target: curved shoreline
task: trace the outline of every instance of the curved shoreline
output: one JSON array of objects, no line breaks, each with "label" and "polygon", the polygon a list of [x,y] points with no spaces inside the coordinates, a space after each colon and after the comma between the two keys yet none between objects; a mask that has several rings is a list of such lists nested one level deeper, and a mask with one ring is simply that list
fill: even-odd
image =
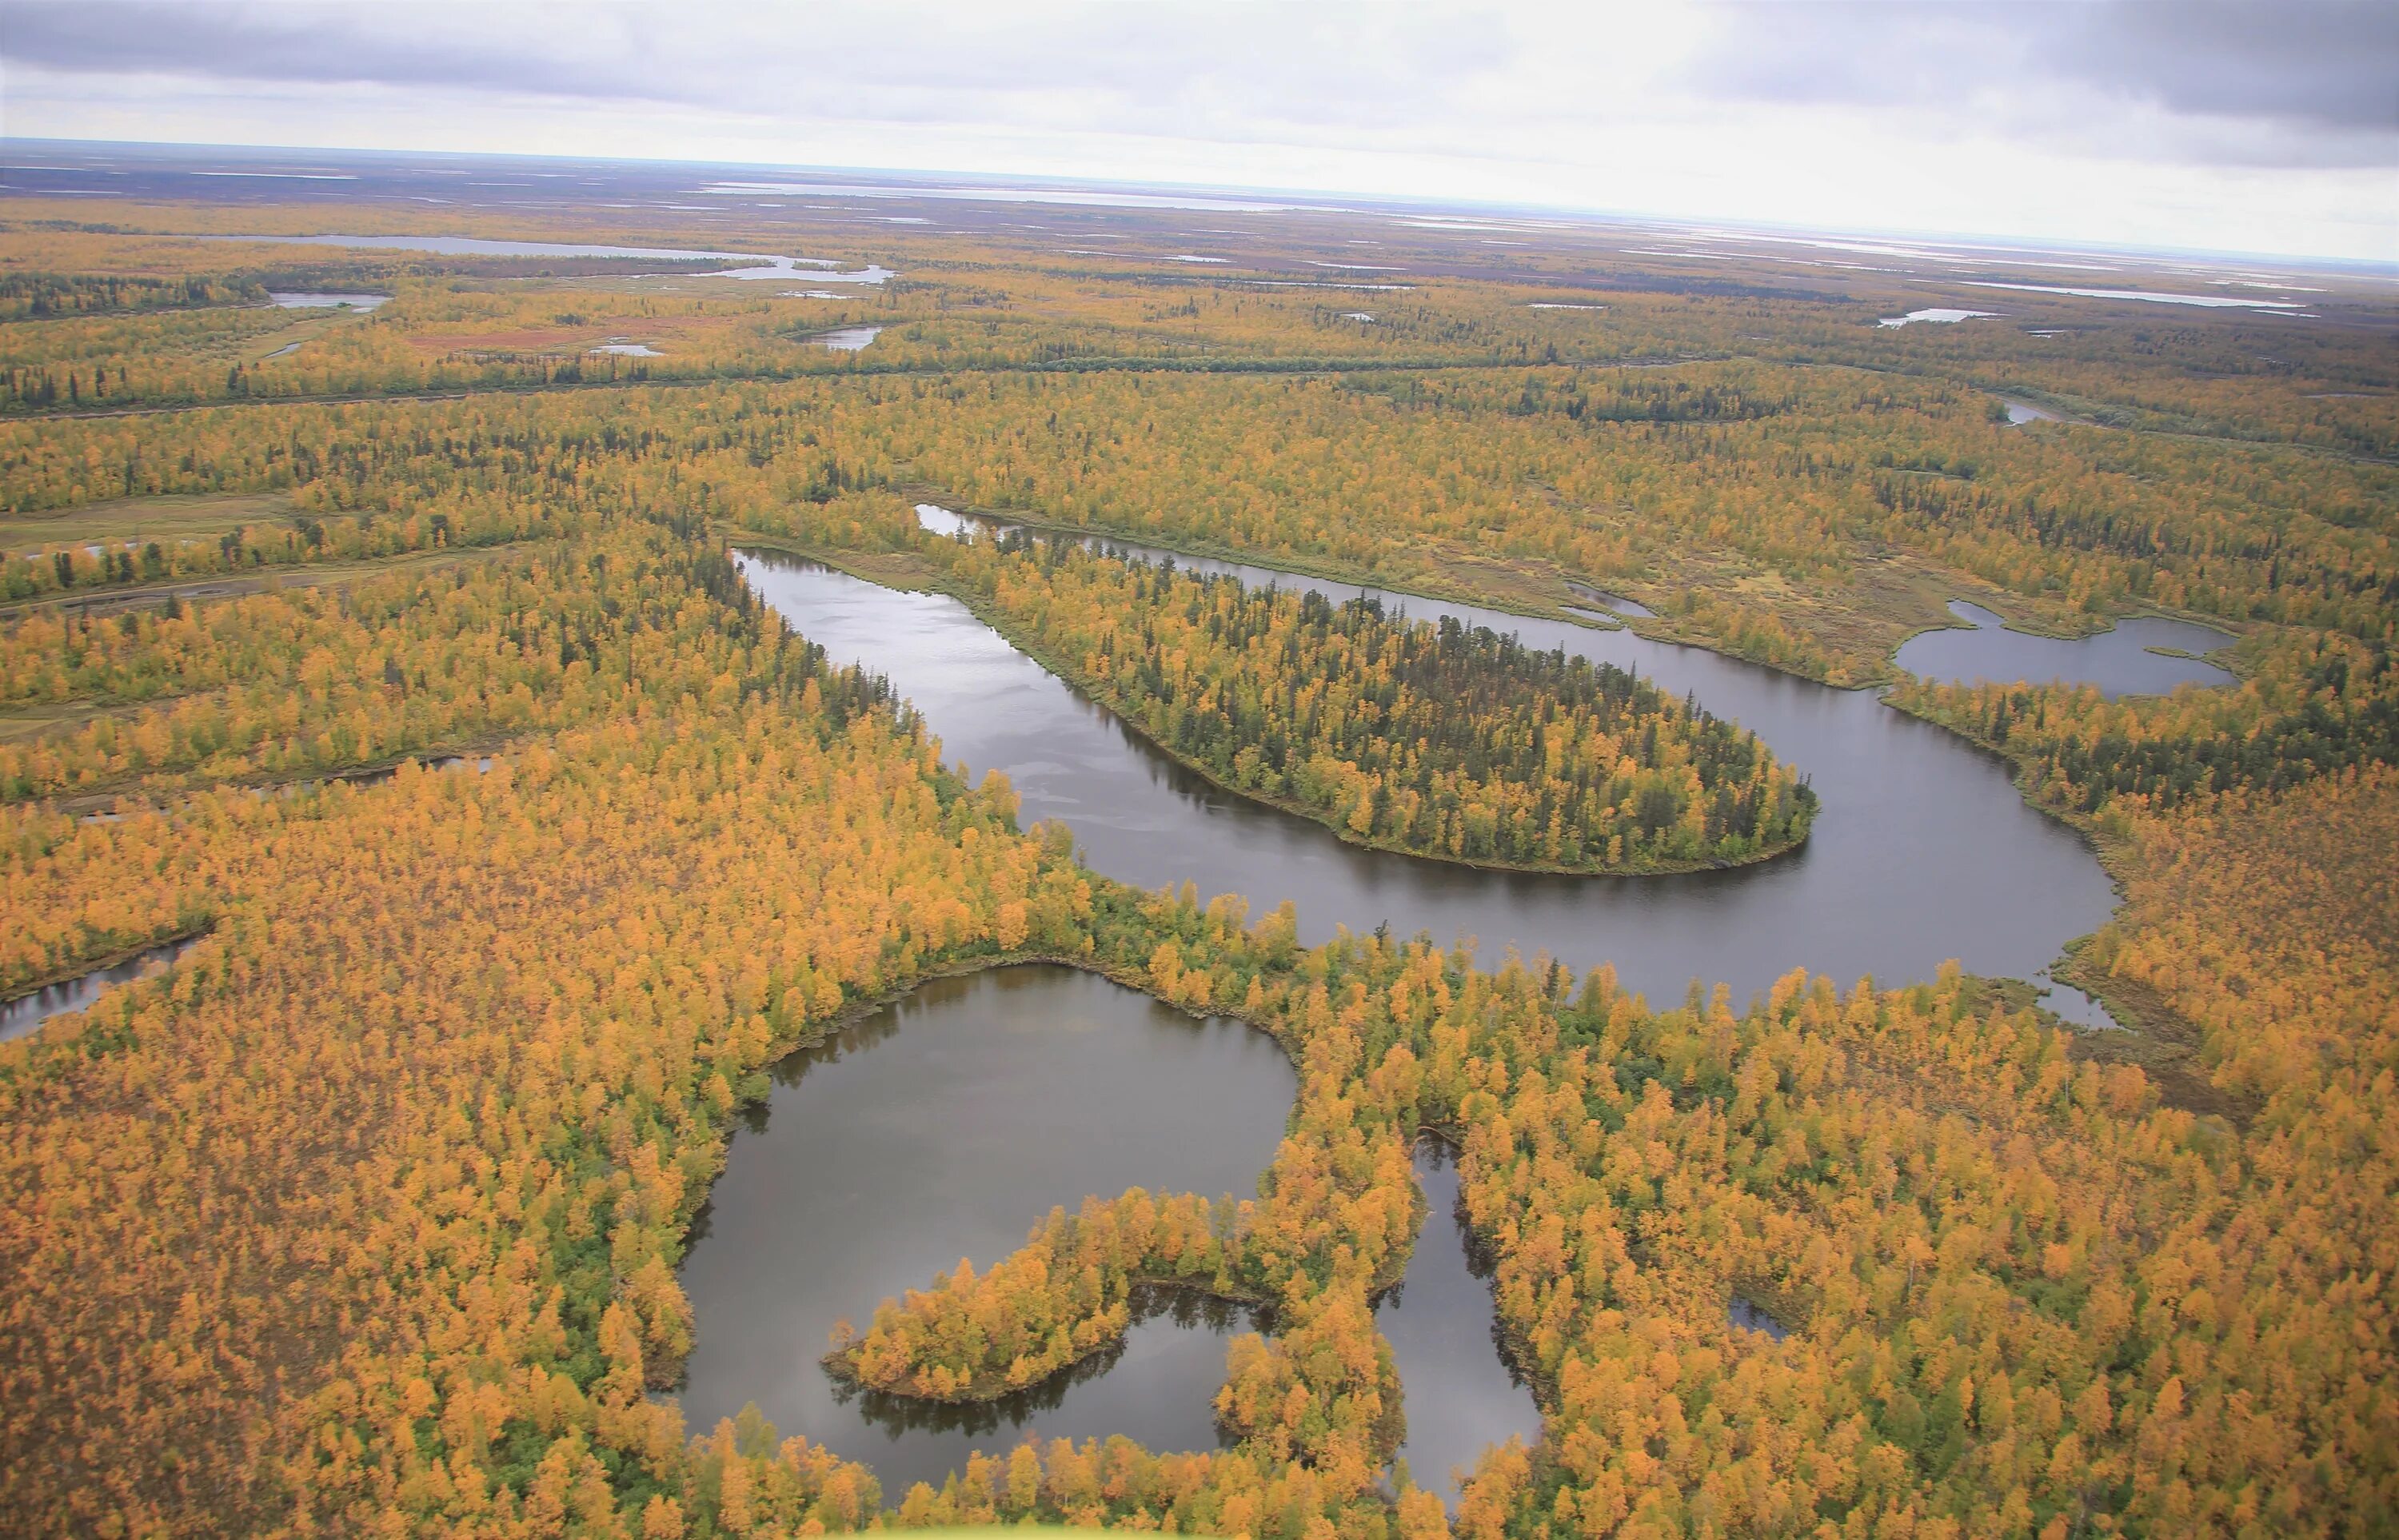
[{"label": "curved shoreline", "polygon": [[1690,859],[1622,867],[1510,861],[1454,856],[1362,836],[1335,822],[1331,817],[1300,802],[1227,784],[1209,766],[1186,757],[1157,738],[1146,727],[1092,689],[1083,670],[1067,665],[1024,634],[997,608],[936,573],[924,574],[921,587],[910,588],[891,581],[891,575],[855,563],[856,553],[836,552],[775,537],[752,538],[743,531],[731,548],[770,550],[818,562],[879,587],[903,591],[938,593],[959,602],[982,624],[1159,752],[1224,793],[1315,823],[1349,845],[1442,864],[1490,871],[1597,878],[1647,878],[1734,870],[1762,864],[1805,848],[1808,836],[1757,851],[1740,858]]}]

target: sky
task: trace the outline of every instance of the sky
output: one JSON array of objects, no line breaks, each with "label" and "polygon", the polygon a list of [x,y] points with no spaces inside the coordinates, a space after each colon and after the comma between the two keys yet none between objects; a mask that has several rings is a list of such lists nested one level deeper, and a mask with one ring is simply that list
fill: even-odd
[{"label": "sky", "polygon": [[1763,3],[1235,3],[1231,0],[876,0],[875,4],[536,3],[364,0],[0,0],[0,135],[43,138],[578,155],[969,172],[1496,202],[1622,214],[2399,262],[2399,3],[2202,0],[1767,0]]}]

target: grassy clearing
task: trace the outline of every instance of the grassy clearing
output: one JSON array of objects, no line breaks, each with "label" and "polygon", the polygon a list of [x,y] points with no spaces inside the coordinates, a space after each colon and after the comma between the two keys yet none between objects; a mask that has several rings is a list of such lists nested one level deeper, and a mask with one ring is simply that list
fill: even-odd
[{"label": "grassy clearing", "polygon": [[497,560],[522,553],[539,542],[514,542],[492,547],[416,551],[381,559],[301,564],[264,569],[239,575],[210,576],[121,588],[69,591],[0,609],[0,622],[12,622],[37,609],[61,608],[94,616],[113,615],[129,609],[156,607],[173,596],[185,603],[203,603],[271,589],[336,586],[395,572],[440,570],[464,563]]},{"label": "grassy clearing", "polygon": [[0,515],[0,549],[29,550],[47,545],[158,540],[162,543],[215,535],[248,525],[289,519],[294,507],[289,496],[278,492],[191,496],[165,496],[122,499],[67,509]]},{"label": "grassy clearing", "polygon": [[70,733],[102,715],[128,715],[148,708],[152,703],[103,706],[87,702],[42,703],[0,710],[0,744],[13,744],[32,741],[49,735]]}]

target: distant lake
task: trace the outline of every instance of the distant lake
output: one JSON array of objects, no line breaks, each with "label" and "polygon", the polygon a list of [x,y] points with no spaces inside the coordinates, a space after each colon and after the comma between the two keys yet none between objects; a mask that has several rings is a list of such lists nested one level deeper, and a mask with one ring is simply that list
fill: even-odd
[{"label": "distant lake", "polygon": [[371,311],[389,302],[391,296],[379,294],[279,291],[269,290],[269,300],[275,306],[284,308],[341,308],[362,312]]},{"label": "distant lake", "polygon": [[658,249],[451,236],[378,236],[325,234],[305,236],[255,235],[204,235],[189,238],[413,251],[458,256],[585,257],[679,263],[719,262],[744,264],[731,270],[693,276],[745,278],[790,278],[802,276],[815,282],[881,284],[897,274],[875,264],[852,272],[837,271],[830,261],[779,255],[678,249]]},{"label": "distant lake", "polygon": [[1973,318],[1996,318],[1997,313],[1954,308],[1933,307],[1914,311],[1899,317],[1880,318],[1877,323],[1880,328],[1899,328],[1914,323],[1940,323],[1952,324]]}]

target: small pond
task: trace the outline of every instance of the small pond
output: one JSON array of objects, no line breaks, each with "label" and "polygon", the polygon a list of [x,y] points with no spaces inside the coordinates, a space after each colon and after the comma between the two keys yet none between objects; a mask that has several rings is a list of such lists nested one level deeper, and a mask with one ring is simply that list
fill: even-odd
[{"label": "small pond", "polygon": [[1452,1472],[1475,1468],[1486,1448],[1518,1436],[1528,1450],[1538,1443],[1542,1424],[1529,1386],[1508,1367],[1502,1354],[1488,1266],[1474,1245],[1458,1206],[1459,1182],[1455,1155],[1445,1141],[1428,1137],[1417,1144],[1414,1169],[1428,1201],[1427,1214],[1403,1282],[1379,1303],[1376,1326],[1391,1345],[1402,1386],[1407,1435],[1399,1452],[1416,1483],[1454,1505],[1457,1493]]},{"label": "small pond", "polygon": [[2007,629],[2000,615],[1963,601],[1953,601],[1947,608],[1970,628],[1920,632],[1901,646],[1893,657],[1897,666],[1922,678],[1957,682],[2079,682],[2097,685],[2105,696],[2166,694],[2184,682],[2212,687],[2234,682],[2230,671],[2197,656],[2172,656],[2172,653],[2204,654],[2224,647],[2233,640],[2228,633],[2202,625],[2153,617],[2129,619],[2098,635],[2073,640],[2041,637]]},{"label": "small pond", "polygon": [[806,340],[831,350],[840,352],[859,352],[872,344],[884,329],[880,326],[860,326],[833,330],[813,335]]},{"label": "small pond", "polygon": [[1566,587],[1574,592],[1616,615],[1652,618],[1656,615],[1653,610],[1638,601],[1569,579]]}]

